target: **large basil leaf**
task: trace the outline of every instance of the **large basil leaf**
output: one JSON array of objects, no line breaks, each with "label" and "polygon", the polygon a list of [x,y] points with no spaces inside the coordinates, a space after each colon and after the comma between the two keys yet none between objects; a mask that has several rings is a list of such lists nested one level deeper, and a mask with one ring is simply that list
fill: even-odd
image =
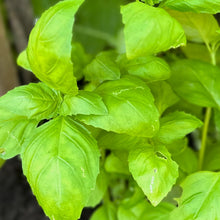
[{"label": "large basil leaf", "polygon": [[29,119],[37,119],[35,120],[49,119],[56,116],[58,114],[58,110],[61,104],[62,100],[60,93],[55,90],[50,88],[43,83],[36,84],[32,83],[24,86],[17,87],[6,94],[0,98],[0,108],[17,115],[26,117]]},{"label": "large basil leaf", "polygon": [[107,115],[108,111],[104,103],[103,102],[101,97],[97,94],[93,92],[83,91],[85,90],[80,90],[78,94],[76,96],[70,95],[66,95],[64,98],[64,100],[61,106],[60,113],[63,115],[75,115],[79,114],[88,115]]},{"label": "large basil leaf", "polygon": [[22,51],[19,55],[17,59],[17,64],[23,68],[31,72],[32,72],[32,70],[30,64],[28,60],[27,54],[27,50],[23,50],[25,51]]},{"label": "large basil leaf", "polygon": [[172,75],[169,81],[172,87],[180,97],[193,104],[205,107],[215,107],[219,108],[220,104],[220,69],[210,64],[201,61],[193,60],[181,60],[174,62],[171,66]]},{"label": "large basil leaf", "polygon": [[176,19],[177,19],[182,26],[186,34],[187,39],[194,42],[201,43],[205,42],[207,44],[211,43],[213,41],[218,37],[218,33],[216,32],[219,28],[218,22],[217,21],[214,17],[213,15],[205,14],[200,14],[189,12],[182,13],[177,11],[172,10],[168,10],[169,14]]},{"label": "large basil leaf", "polygon": [[36,24],[31,33],[29,40],[27,51],[27,55],[30,66],[33,72],[40,80],[44,82],[48,85],[64,93],[77,93],[77,86],[76,79],[73,74],[73,64],[71,60],[71,52],[72,30],[73,25],[74,21],[74,15],[81,4],[82,4],[83,0],[67,0],[58,3],[45,12]]},{"label": "large basil leaf", "polygon": [[171,189],[175,182],[178,176],[178,166],[171,158],[171,156],[165,147],[161,145],[155,146],[148,145],[131,151],[129,155],[129,168],[132,175],[139,185],[152,204],[153,206],[157,206],[161,201],[167,194]]},{"label": "large basil leaf", "polygon": [[183,192],[181,197],[178,201],[179,207],[173,211],[170,220],[183,219],[181,220],[189,219],[220,219],[220,214],[219,209],[220,199],[219,195],[220,187],[220,173],[209,172],[205,171],[206,172],[200,172],[190,175],[185,180],[181,185]]},{"label": "large basil leaf", "polygon": [[125,27],[124,31],[125,35],[126,48],[127,58],[132,59],[141,56],[151,55],[163,51],[165,51],[171,48],[175,48],[185,44],[186,42],[184,31],[179,23],[173,18],[164,10],[160,8],[155,8],[139,2],[134,2],[122,7],[121,11]]},{"label": "large basil leaf", "polygon": [[26,117],[17,115],[1,108],[0,109],[0,134],[1,132],[0,139],[0,158],[7,159],[9,159],[21,153],[23,143],[25,139],[26,138],[30,136],[37,125],[38,122],[34,120],[30,120]]},{"label": "large basil leaf", "polygon": [[58,117],[39,127],[33,136],[29,141],[27,141],[22,154],[23,170],[39,203],[43,208],[46,214],[52,219],[56,219],[77,220],[80,216],[83,207],[87,204],[91,191],[95,186],[97,176],[99,172],[99,153],[96,142],[94,139],[82,125],[76,122],[69,117]]},{"label": "large basil leaf", "polygon": [[198,119],[194,116],[186,113],[184,112],[173,112],[161,118],[160,123],[161,124],[160,129],[158,133],[155,138],[161,142],[167,144],[168,144],[178,139],[182,138],[193,131],[197,128],[202,126],[203,123]]},{"label": "large basil leaf", "polygon": [[181,0],[165,0],[163,6],[169,7],[169,8],[184,12],[191,11],[189,12],[204,13],[215,14],[219,12],[220,12],[220,0]]},{"label": "large basil leaf", "polygon": [[97,116],[93,115],[87,116],[81,115],[77,116],[77,118],[87,124],[92,126],[101,128],[108,131],[112,131],[118,133],[123,133],[128,134],[132,136],[147,137],[151,137],[155,135],[158,130],[159,126],[159,114],[154,104],[154,99],[149,89],[143,81],[134,77],[126,77],[119,80],[111,81],[104,83],[97,88],[96,91],[102,98],[108,109],[109,114],[102,116]]}]

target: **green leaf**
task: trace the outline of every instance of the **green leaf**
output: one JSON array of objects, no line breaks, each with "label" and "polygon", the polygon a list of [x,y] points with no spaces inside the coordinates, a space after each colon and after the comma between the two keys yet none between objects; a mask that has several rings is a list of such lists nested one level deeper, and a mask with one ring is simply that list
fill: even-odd
[{"label": "green leaf", "polygon": [[111,132],[107,132],[103,130],[102,130],[98,136],[97,138],[98,144],[99,147],[102,148],[112,150],[124,150],[128,151],[132,149],[135,149],[137,146],[142,145],[142,144],[147,142],[148,141],[144,138],[135,137],[124,134],[119,134]]},{"label": "green leaf", "polygon": [[144,80],[148,82],[152,82],[156,81],[165,80],[169,78],[170,76],[170,69],[168,64],[162,59],[158,57],[151,56],[147,56],[145,57],[139,57],[135,59],[127,61],[124,68],[125,68],[130,75],[132,75],[137,76]]},{"label": "green leaf", "polygon": [[194,60],[180,60],[172,63],[171,67],[172,75],[169,81],[172,87],[179,96],[190,103],[198,105],[204,107],[214,107],[219,108],[220,104],[220,69],[216,66],[211,65],[211,64],[200,61]]},{"label": "green leaf", "polygon": [[181,185],[183,191],[182,195],[180,199],[178,199],[179,207],[173,211],[170,220],[178,219],[181,215],[181,219],[220,219],[219,207],[220,199],[219,195],[220,187],[220,173],[209,172],[205,171],[206,172],[198,172],[187,177]]},{"label": "green leaf", "polygon": [[74,70],[74,74],[77,79],[77,80],[81,80],[83,77],[83,68],[90,62],[91,58],[91,56],[85,53],[84,49],[80,43],[76,42],[72,42],[72,49],[71,56],[74,67],[73,72]]},{"label": "green leaf", "polygon": [[171,156],[165,147],[161,145],[154,146],[148,145],[143,146],[145,147],[135,149],[130,152],[129,157],[129,168],[132,175],[152,204],[153,206],[157,206],[161,201],[167,194],[175,183],[178,176],[178,166],[171,158]]},{"label": "green leaf", "polygon": [[206,42],[204,43],[208,44],[212,42],[217,38],[218,34],[216,31],[220,28],[217,21],[214,17],[213,15],[205,14],[199,14],[190,12],[182,13],[177,11],[169,10],[169,14],[177,20],[182,26],[185,32],[186,36],[188,40],[194,42],[201,43]]},{"label": "green leaf", "polygon": [[61,107],[60,112],[61,115],[75,115],[79,114],[86,115],[105,115],[109,112],[108,111],[104,103],[103,102],[101,97],[97,94],[93,92],[91,92],[80,90],[78,94],[75,96],[69,94],[69,95],[64,96],[64,100]]},{"label": "green leaf", "polygon": [[5,159],[9,159],[21,153],[22,148],[24,140],[30,136],[34,130],[38,123],[38,122],[34,120],[30,120],[29,121],[27,117],[17,115],[1,108],[0,109],[0,158]]},{"label": "green leaf", "polygon": [[72,29],[74,21],[74,15],[84,0],[67,0],[60,2],[45,12],[38,21],[32,31],[30,35],[27,51],[27,56],[32,70],[35,75],[42,81],[53,88],[60,91],[64,93],[71,93],[76,94],[78,89],[76,79],[73,74],[73,64],[71,60],[71,53]]},{"label": "green leaf", "polygon": [[219,12],[220,12],[220,0],[181,0],[165,0],[163,4],[164,7],[168,7],[172,9],[184,12],[189,12],[204,13],[215,14]]},{"label": "green leaf", "polygon": [[43,83],[38,83],[36,84],[32,83],[24,86],[17,87],[6,94],[0,98],[0,108],[17,115],[26,117],[29,119],[37,119],[35,120],[49,119],[55,117],[58,113],[62,100],[60,93],[55,90],[50,88]]},{"label": "green leaf", "polygon": [[109,46],[114,47],[116,46],[116,36],[120,30],[122,26],[120,11],[120,4],[125,0],[110,0],[106,1],[100,0],[86,0],[84,4],[80,8],[76,15],[76,22],[74,26],[74,39],[75,39],[82,44],[86,51],[86,52],[90,53],[95,54],[103,50],[107,47],[109,48]]},{"label": "green leaf", "polygon": [[122,7],[121,11],[123,19],[123,23],[125,24],[125,30],[124,28],[127,55],[128,59],[132,59],[141,56],[151,55],[163,51],[165,51],[171,48],[175,48],[180,46],[185,45],[186,41],[184,31],[179,23],[173,18],[164,10],[160,8],[155,8],[139,2],[134,2]]},{"label": "green leaf", "polygon": [[105,163],[105,170],[110,173],[116,173],[128,175],[130,174],[129,172],[127,158],[127,153],[122,151],[118,151],[120,152],[114,152],[112,153],[106,158]]},{"label": "green leaf", "polygon": [[157,82],[150,84],[148,84],[155,99],[155,104],[160,114],[162,115],[163,112],[169,107],[173,105],[178,102],[179,98],[177,96],[173,91],[170,85],[164,81],[160,81],[162,82]]},{"label": "green leaf", "polygon": [[96,183],[95,189],[91,192],[89,199],[86,206],[95,208],[101,201],[107,189],[108,185],[108,178],[107,173],[103,170],[105,169],[100,169],[100,172],[97,178]]},{"label": "green leaf", "polygon": [[53,219],[59,220],[63,219],[68,220],[77,220],[80,216],[83,207],[87,204],[90,194],[96,183],[96,179],[99,172],[99,153],[96,142],[94,139],[84,127],[69,117],[58,117],[39,127],[31,139],[27,142],[22,155],[23,170],[39,203],[42,207],[47,216]]},{"label": "green leaf", "polygon": [[148,203],[151,206],[147,201],[145,198],[137,198],[134,197],[127,199],[119,206],[117,216],[118,216],[118,220],[137,220],[141,215],[148,207]]},{"label": "green leaf", "polygon": [[203,164],[203,168],[204,170],[215,171],[220,171],[220,159],[218,155],[220,155],[220,149],[219,142],[212,144],[208,143],[206,151]]},{"label": "green leaf", "polygon": [[5,162],[6,161],[0,158],[0,169],[4,164]]},{"label": "green leaf", "polygon": [[94,212],[91,218],[91,220],[117,220],[116,212],[116,208],[115,207],[112,203],[107,203],[109,204],[100,207]]},{"label": "green leaf", "polygon": [[161,204],[160,204],[156,207],[150,206],[148,203],[148,206],[146,210],[144,212],[138,219],[139,220],[144,220],[142,219],[149,220],[165,220],[169,219],[169,216],[172,210],[174,210],[175,206],[169,203],[162,202]]},{"label": "green leaf", "polygon": [[100,81],[111,80],[115,80],[120,78],[120,71],[115,61],[116,57],[116,53],[113,51],[105,51],[100,53],[99,53],[91,63],[87,65],[85,69],[84,70],[85,80],[88,81]]},{"label": "green leaf", "polygon": [[32,71],[29,61],[28,62],[27,51],[25,50],[23,51],[22,51],[19,55],[17,59],[17,64],[27,70],[31,72],[32,72]]},{"label": "green leaf", "polygon": [[194,116],[186,113],[184,112],[173,112],[161,118],[160,123],[161,124],[160,129],[158,133],[155,138],[159,141],[163,143],[168,144],[178,139],[182,138],[193,131],[197,128],[202,126],[203,124],[201,121]]},{"label": "green leaf", "polygon": [[172,155],[172,159],[179,165],[179,170],[185,173],[186,174],[190,174],[197,171],[198,169],[198,158],[195,151],[188,147],[188,143],[187,138],[183,138],[185,139],[180,139],[175,141],[170,144],[167,144],[166,147],[171,154]]},{"label": "green leaf", "polygon": [[138,79],[134,77],[125,77],[119,80],[111,81],[102,84],[95,90],[102,98],[108,109],[109,113],[108,115],[100,116],[96,116],[92,115],[88,116],[82,116],[80,115],[76,117],[82,121],[86,124],[101,128],[108,131],[112,131],[118,133],[124,133],[132,136],[147,137],[153,137],[158,130],[159,126],[159,114],[154,104],[154,100],[150,90],[143,81]]}]

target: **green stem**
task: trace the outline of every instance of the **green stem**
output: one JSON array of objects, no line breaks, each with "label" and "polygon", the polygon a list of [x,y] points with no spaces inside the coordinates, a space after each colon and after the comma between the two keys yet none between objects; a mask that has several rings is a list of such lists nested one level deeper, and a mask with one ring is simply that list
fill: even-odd
[{"label": "green stem", "polygon": [[209,106],[207,109],[206,107],[206,112],[205,116],[203,129],[202,133],[202,137],[201,148],[199,154],[199,170],[202,170],[203,162],[206,149],[206,145],[208,130],[210,120],[211,116],[211,109]]}]

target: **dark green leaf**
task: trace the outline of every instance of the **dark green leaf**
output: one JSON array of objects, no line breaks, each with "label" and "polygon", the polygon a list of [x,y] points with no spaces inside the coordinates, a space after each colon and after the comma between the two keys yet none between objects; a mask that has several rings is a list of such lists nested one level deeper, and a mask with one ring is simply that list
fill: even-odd
[{"label": "dark green leaf", "polygon": [[117,220],[116,212],[116,208],[115,207],[112,203],[107,203],[109,204],[100,207],[94,212],[91,218],[91,220]]}]

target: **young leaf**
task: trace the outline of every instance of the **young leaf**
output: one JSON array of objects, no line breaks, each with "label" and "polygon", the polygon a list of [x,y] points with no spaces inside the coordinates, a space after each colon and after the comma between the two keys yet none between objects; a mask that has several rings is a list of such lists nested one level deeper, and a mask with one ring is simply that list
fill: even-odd
[{"label": "young leaf", "polygon": [[164,9],[152,7],[142,3],[138,2],[134,2],[122,7],[121,10],[122,15],[125,26],[124,33],[125,33],[126,51],[128,59],[132,59],[141,56],[151,55],[163,51],[165,51],[171,48],[175,48],[180,46],[185,45],[186,41],[184,31],[179,23],[167,13]]},{"label": "young leaf", "polygon": [[21,52],[18,57],[17,62],[18,65],[31,72],[32,72],[32,71],[29,61],[28,62],[27,51],[25,50]]},{"label": "young leaf", "polygon": [[186,113],[184,112],[173,112],[161,118],[160,125],[161,123],[160,129],[158,133],[155,138],[159,141],[165,144],[168,144],[178,139],[182,138],[193,131],[197,128],[202,126],[203,123],[198,119],[194,116]]},{"label": "young leaf", "polygon": [[0,98],[0,108],[17,115],[26,117],[29,119],[37,119],[35,120],[49,119],[54,117],[58,114],[58,110],[60,107],[62,100],[60,93],[55,90],[50,88],[43,83],[36,84],[32,83],[24,86],[17,87],[6,94]]},{"label": "young leaf", "polygon": [[85,80],[90,81],[100,81],[111,80],[115,80],[120,78],[120,71],[115,61],[116,57],[116,53],[113,51],[106,51],[98,54],[93,61],[89,64],[88,64],[84,70]]},{"label": "young leaf", "polygon": [[144,57],[139,57],[135,59],[127,61],[124,67],[127,72],[131,75],[137,76],[144,80],[148,82],[153,82],[157,81],[164,80],[168,79],[170,76],[170,69],[168,64],[162,59],[158,57],[152,56],[148,56]]},{"label": "young leaf", "polygon": [[30,136],[34,130],[38,123],[38,121],[32,120],[28,120],[28,118],[26,117],[17,115],[12,113],[7,110],[0,108],[0,158],[7,159],[9,159],[21,153],[22,147],[24,140]]},{"label": "young leaf", "polygon": [[83,77],[83,68],[89,63],[91,59],[90,55],[86,54],[84,50],[84,49],[80,43],[76,42],[72,42],[72,47],[71,56],[74,67],[73,72],[74,70],[74,76],[78,79],[76,80],[81,80]]},{"label": "young leaf", "polygon": [[173,105],[178,102],[179,98],[177,96],[173,91],[170,85],[164,81],[160,81],[162,82],[157,82],[149,84],[148,85],[150,88],[153,95],[155,99],[155,104],[160,114],[162,115],[163,112],[169,107]]},{"label": "young leaf", "polygon": [[116,173],[128,175],[130,174],[129,172],[127,158],[127,153],[122,151],[116,152],[116,156],[113,151],[106,159],[105,164],[105,170],[110,173]]},{"label": "young leaf", "polygon": [[93,115],[87,116],[81,115],[77,116],[78,119],[89,125],[118,133],[124,133],[132,136],[147,137],[153,137],[158,130],[159,126],[159,114],[154,104],[154,100],[150,90],[143,81],[137,78],[128,76],[119,80],[111,81],[104,83],[98,87],[95,91],[101,96],[108,109],[109,115],[97,116]]},{"label": "young leaf", "polygon": [[185,32],[186,36],[188,40],[194,42],[201,43],[205,42],[207,44],[211,43],[211,42],[217,38],[218,34],[216,31],[220,28],[217,21],[214,17],[213,15],[205,14],[200,14],[189,12],[182,13],[177,11],[172,10],[168,10],[169,14],[176,19],[177,19],[182,26]]},{"label": "young leaf", "polygon": [[168,7],[172,9],[184,12],[188,12],[204,13],[215,14],[219,12],[220,12],[220,0],[181,0],[167,0],[162,3],[164,7]]},{"label": "young leaf", "polygon": [[171,68],[172,74],[170,79],[168,80],[172,87],[180,97],[193,104],[205,107],[213,107],[220,108],[220,72],[220,68],[204,62],[195,60],[189,60],[183,59],[185,60],[180,60],[172,63]]},{"label": "young leaf", "polygon": [[132,175],[152,204],[153,206],[157,206],[161,201],[167,194],[171,189],[175,182],[178,176],[178,166],[171,158],[171,156],[165,147],[160,145],[156,146],[146,145],[144,147],[135,149],[130,152],[129,157],[129,168]]},{"label": "young leaf", "polygon": [[104,103],[103,102],[101,97],[97,94],[93,92],[83,91],[85,90],[80,90],[78,94],[75,96],[69,94],[65,96],[64,95],[64,100],[61,106],[60,113],[62,115],[75,115],[79,114],[86,115],[105,115],[109,112],[108,111]]},{"label": "young leaf", "polygon": [[83,207],[87,204],[91,191],[95,186],[97,176],[99,172],[99,153],[96,142],[94,139],[83,126],[69,117],[58,117],[39,127],[31,139],[27,142],[22,154],[23,170],[39,203],[50,218],[59,220],[63,219],[70,220],[77,220],[80,216]]},{"label": "young leaf", "polygon": [[27,55],[30,66],[34,74],[42,81],[53,88],[59,90],[64,93],[70,93],[77,94],[77,86],[76,79],[73,74],[73,64],[71,60],[71,52],[72,30],[73,25],[74,21],[74,15],[84,0],[67,0],[60,2],[46,11],[38,21],[31,33],[27,49]]},{"label": "young leaf", "polygon": [[219,207],[220,201],[220,197],[218,196],[220,191],[220,174],[212,172],[204,171],[206,172],[198,172],[187,177],[181,185],[183,192],[181,197],[178,201],[179,207],[172,212],[170,219],[173,220],[179,219],[179,216],[181,216],[181,219],[220,219]]},{"label": "young leaf", "polygon": [[98,208],[93,214],[91,218],[91,220],[117,220],[116,211],[116,207],[111,203],[106,204],[108,205],[104,205]]}]

